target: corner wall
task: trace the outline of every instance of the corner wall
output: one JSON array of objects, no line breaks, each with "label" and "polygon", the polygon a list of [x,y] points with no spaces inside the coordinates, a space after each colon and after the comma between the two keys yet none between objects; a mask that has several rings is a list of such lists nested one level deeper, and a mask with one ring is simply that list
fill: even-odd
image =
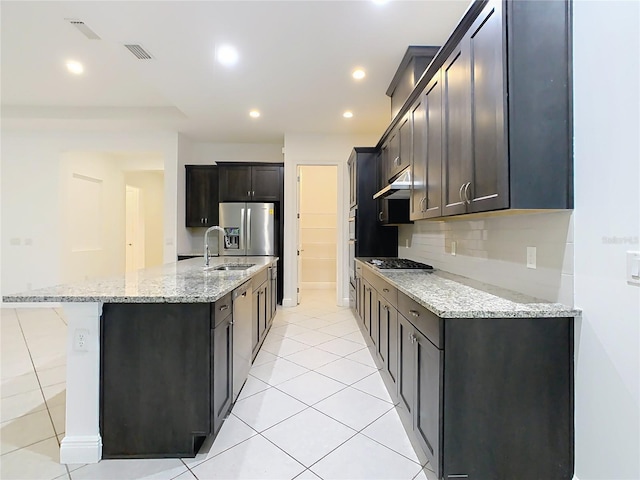
[{"label": "corner wall", "polygon": [[574,61],[575,231],[575,305],[583,310],[583,318],[576,323],[576,371],[575,386],[576,454],[575,473],[580,480],[613,479],[640,479],[640,286],[626,284],[626,251],[638,251],[640,231],[640,135],[640,3],[625,1],[596,2],[580,0],[573,3]]}]

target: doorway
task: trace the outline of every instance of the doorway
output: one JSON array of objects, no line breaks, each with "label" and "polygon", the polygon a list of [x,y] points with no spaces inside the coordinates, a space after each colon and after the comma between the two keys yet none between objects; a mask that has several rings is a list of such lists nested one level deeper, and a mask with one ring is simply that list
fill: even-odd
[{"label": "doorway", "polygon": [[125,218],[125,272],[131,272],[145,267],[145,232],[143,205],[141,200],[140,189],[130,185],[126,185]]},{"label": "doorway", "polygon": [[336,290],[337,281],[337,260],[338,176],[337,165],[299,165],[297,173],[298,179],[297,199],[298,239],[298,305],[305,290]]}]

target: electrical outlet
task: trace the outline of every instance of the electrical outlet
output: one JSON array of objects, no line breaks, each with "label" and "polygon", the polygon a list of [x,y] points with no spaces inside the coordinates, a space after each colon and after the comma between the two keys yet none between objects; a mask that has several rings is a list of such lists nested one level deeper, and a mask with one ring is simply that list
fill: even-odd
[{"label": "electrical outlet", "polygon": [[456,251],[457,243],[456,241],[452,241],[451,244],[451,255],[454,256],[456,255]]},{"label": "electrical outlet", "polygon": [[73,347],[75,351],[82,352],[88,352],[89,330],[85,329],[76,329],[74,332],[74,342]]},{"label": "electrical outlet", "polygon": [[32,246],[33,242],[34,241],[30,238],[25,238],[24,241],[24,245],[27,246]]},{"label": "electrical outlet", "polygon": [[11,238],[10,241],[10,245],[13,246],[17,246],[21,245],[21,239],[19,238]]},{"label": "electrical outlet", "polygon": [[527,268],[534,269],[536,269],[536,261],[537,251],[536,247],[527,247]]}]

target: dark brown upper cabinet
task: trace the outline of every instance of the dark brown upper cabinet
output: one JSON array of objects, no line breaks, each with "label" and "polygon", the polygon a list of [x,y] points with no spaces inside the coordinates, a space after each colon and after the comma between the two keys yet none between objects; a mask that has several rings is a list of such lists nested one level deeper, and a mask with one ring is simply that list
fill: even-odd
[{"label": "dark brown upper cabinet", "polygon": [[219,180],[219,202],[244,202],[248,201],[263,202],[273,202],[281,200],[280,196],[283,182],[283,167],[279,165],[263,165],[219,164],[220,175]]},{"label": "dark brown upper cabinet", "polygon": [[209,227],[218,224],[219,216],[218,189],[218,167],[209,165],[186,165],[186,227]]}]

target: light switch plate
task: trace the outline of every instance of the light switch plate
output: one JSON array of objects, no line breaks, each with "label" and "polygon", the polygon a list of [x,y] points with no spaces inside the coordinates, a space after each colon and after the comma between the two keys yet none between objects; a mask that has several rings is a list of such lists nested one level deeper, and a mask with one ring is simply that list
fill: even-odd
[{"label": "light switch plate", "polygon": [[627,272],[626,279],[628,284],[635,285],[640,285],[640,251],[627,251],[626,254],[627,259],[626,263],[627,267]]},{"label": "light switch plate", "polygon": [[451,255],[455,256],[456,254],[456,250],[457,244],[456,246],[456,241],[452,241],[451,244]]},{"label": "light switch plate", "polygon": [[536,269],[537,258],[537,251],[536,247],[527,247],[527,268],[534,269]]}]

